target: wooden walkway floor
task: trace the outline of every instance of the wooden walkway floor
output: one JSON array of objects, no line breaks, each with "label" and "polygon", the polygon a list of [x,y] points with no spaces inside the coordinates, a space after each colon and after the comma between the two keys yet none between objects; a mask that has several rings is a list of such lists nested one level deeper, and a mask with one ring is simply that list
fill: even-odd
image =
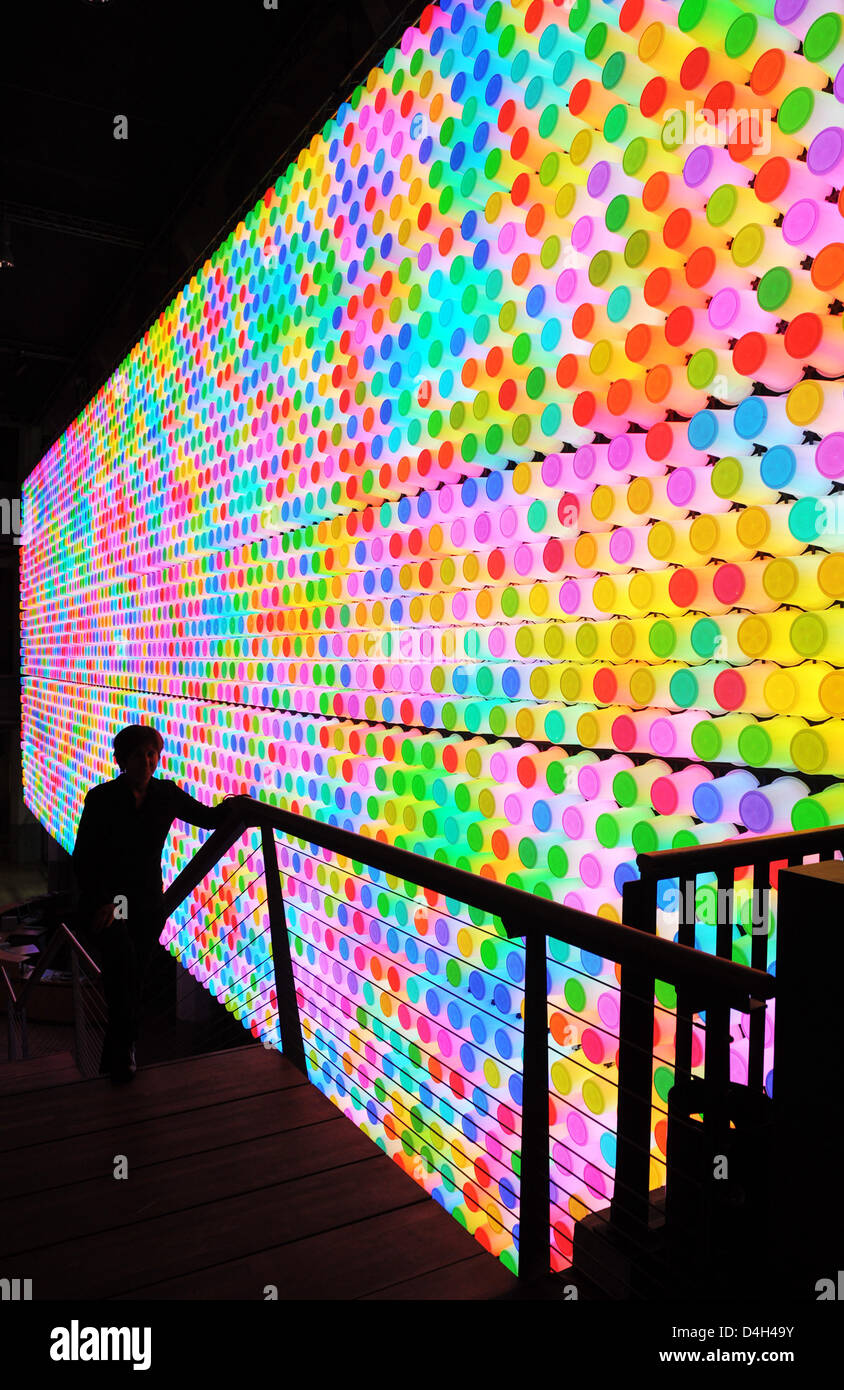
[{"label": "wooden walkway floor", "polygon": [[516,1280],[283,1058],[256,1045],[142,1068],[131,1085],[116,1087],[107,1079],[73,1080],[73,1067],[59,1060],[55,1076],[41,1063],[18,1064],[0,1087],[0,1275],[33,1279],[33,1299],[264,1299],[266,1285],[276,1285],[279,1299],[506,1299],[515,1295]]}]

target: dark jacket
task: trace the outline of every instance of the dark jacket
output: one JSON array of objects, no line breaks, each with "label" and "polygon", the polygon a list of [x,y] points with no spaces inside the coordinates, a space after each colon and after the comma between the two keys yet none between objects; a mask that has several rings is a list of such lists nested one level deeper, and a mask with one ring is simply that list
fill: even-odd
[{"label": "dark jacket", "polygon": [[226,815],[223,802],[214,807],[203,804],[171,780],[152,777],[143,801],[139,807],[124,773],[109,782],[97,785],[87,793],[78,828],[72,859],[79,890],[79,918],[86,923],[98,908],[123,893],[127,899],[127,921],[147,911],[156,911],[163,895],[162,852],[173,822],[178,820],[207,829],[216,828]]}]

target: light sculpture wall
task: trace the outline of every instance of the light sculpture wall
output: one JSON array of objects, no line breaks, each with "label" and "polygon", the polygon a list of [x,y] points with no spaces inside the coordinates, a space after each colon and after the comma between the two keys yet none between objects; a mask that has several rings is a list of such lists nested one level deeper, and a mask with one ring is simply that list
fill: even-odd
[{"label": "light sculpture wall", "polygon": [[[813,0],[487,3],[431,5],[171,303],[26,481],[22,559],[22,683],[26,803],[69,849],[88,786],[113,774],[110,739],[125,722],[153,721],[167,741],[163,771],[206,800],[239,790],[614,918],[638,851],[844,819],[842,711],[844,247],[844,33],[841,18]],[[279,842],[312,1079],[508,1265],[517,1261],[522,952],[488,920],[307,848]],[[554,1243],[560,1266],[568,1261],[573,1220],[612,1195],[617,985],[607,963],[563,948],[549,954]],[[169,925],[168,944],[258,1038],[278,1041],[257,835]],[[671,992],[664,992],[654,1099],[662,1109],[671,1080]],[[179,826],[166,851],[172,877],[199,843]],[[734,956],[749,960],[748,903],[738,905]],[[652,1182],[660,1183],[665,1121],[655,1124]],[[704,900],[698,941],[713,946]],[[747,1064],[737,1036],[733,1075]]]}]

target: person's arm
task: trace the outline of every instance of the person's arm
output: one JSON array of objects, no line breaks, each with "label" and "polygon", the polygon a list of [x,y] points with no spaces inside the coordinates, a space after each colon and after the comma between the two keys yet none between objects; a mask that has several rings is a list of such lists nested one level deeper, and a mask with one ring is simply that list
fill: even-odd
[{"label": "person's arm", "polygon": [[183,788],[173,783],[174,790],[173,805],[173,817],[189,824],[208,829],[216,828],[233,815],[238,801],[247,802],[251,798],[233,796],[225,798],[215,806],[209,806],[195,798]]}]

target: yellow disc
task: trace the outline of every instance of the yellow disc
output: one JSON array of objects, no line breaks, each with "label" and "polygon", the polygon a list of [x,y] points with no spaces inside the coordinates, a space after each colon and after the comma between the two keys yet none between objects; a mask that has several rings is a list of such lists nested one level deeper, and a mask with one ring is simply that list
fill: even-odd
[{"label": "yellow disc", "polygon": [[515,644],[518,655],[523,658],[527,658],[531,656],[534,650],[535,642],[535,634],[532,625],[527,624],[520,627],[517,631],[515,640]]},{"label": "yellow disc", "polygon": [[560,692],[563,700],[570,703],[576,702],[580,697],[582,686],[582,675],[577,667],[571,666],[561,673],[560,680]]},{"label": "yellow disc", "polygon": [[503,203],[502,193],[496,191],[490,195],[485,207],[484,214],[486,222],[491,225],[495,223],[500,217]]},{"label": "yellow disc", "polygon": [[529,606],[531,610],[536,616],[540,616],[547,612],[549,601],[548,586],[542,581],[537,581],[531,588],[529,596]]},{"label": "yellow disc", "polygon": [[[642,612],[650,611],[653,599],[654,587],[651,575],[643,570],[631,576],[628,586],[628,598],[633,607]],[[673,530],[668,528],[671,533],[671,539],[673,543]]]},{"label": "yellow disc", "polygon": [[585,747],[593,747],[598,741],[600,737],[600,726],[596,717],[590,713],[586,713],[579,718],[576,731],[578,742]]},{"label": "yellow disc", "polygon": [[519,737],[525,740],[529,740],[534,737],[535,727],[535,723],[534,716],[531,710],[522,708],[517,712],[515,722],[516,732]]},{"label": "yellow disc", "polygon": [[631,511],[638,515],[643,515],[649,512],[653,502],[653,487],[650,479],[643,477],[632,479],[627,492],[627,503]]},{"label": "yellow disc", "polygon": [[752,223],[746,225],[738,232],[733,240],[731,254],[735,264],[741,268],[746,268],[752,265],[761,256],[765,243],[765,237],[762,229],[758,224]]},{"label": "yellow disc", "polygon": [[598,907],[596,915],[604,918],[610,921],[617,922],[621,921],[620,915],[617,908],[611,904],[602,904]]},{"label": "yellow disc", "polygon": [[767,565],[763,573],[762,580],[763,587],[767,595],[778,602],[783,603],[793,594],[799,582],[799,574],[795,565],[789,560],[785,558],[777,558]]},{"label": "yellow disc", "polygon": [[582,127],[577,133],[572,141],[569,153],[569,160],[573,167],[578,167],[589,159],[593,142],[593,132]]},{"label": "yellow disc", "polygon": [[674,548],[675,540],[674,529],[666,521],[659,521],[649,530],[647,543],[649,552],[656,560],[667,560]]},{"label": "yellow disc", "polygon": [[647,707],[653,703],[655,695],[655,681],[651,670],[644,666],[635,671],[630,679],[630,692],[633,703]]},{"label": "yellow disc", "polygon": [[544,636],[544,644],[546,652],[550,657],[555,658],[559,657],[562,653],[564,646],[564,632],[561,624],[552,624],[546,630]]},{"label": "yellow disc", "polygon": [[[442,594],[434,594],[431,598],[430,609],[431,617],[434,622],[438,624],[442,621],[445,613],[445,602]],[[444,580],[444,582],[450,582],[450,580]]]},{"label": "yellow disc", "polygon": [[645,29],[640,38],[638,48],[638,55],[643,63],[649,64],[658,51],[664,41],[665,31],[663,24],[657,21],[651,24]]},{"label": "yellow disc", "polygon": [[467,582],[472,583],[477,579],[480,571],[480,564],[477,554],[471,553],[464,557],[463,564],[463,576]]},{"label": "yellow disc", "polygon": [[764,687],[764,698],[771,709],[776,713],[789,713],[794,707],[798,700],[799,694],[799,687],[791,673],[785,670],[781,670],[774,673],[767,678]]},{"label": "yellow disc", "polygon": [[465,764],[467,775],[474,780],[481,776],[482,768],[482,761],[479,751],[475,748],[469,748],[466,753]]},{"label": "yellow disc", "polygon": [[829,759],[829,752],[825,739],[817,729],[804,729],[795,735],[790,744],[790,757],[798,770],[811,774],[818,774],[824,770]]},{"label": "yellow disc", "polygon": [[690,527],[689,534],[689,542],[693,549],[702,555],[710,555],[717,548],[720,532],[719,524],[716,518],[708,514],[703,514],[695,518]]},{"label": "yellow disc", "polygon": [[747,507],[738,517],[736,528],[737,537],[741,545],[755,551],[761,548],[768,537],[770,529],[770,520],[766,512],[761,507]]},{"label": "yellow disc", "polygon": [[608,576],[601,575],[595,580],[592,592],[592,599],[594,606],[602,612],[609,613],[614,610],[616,595],[616,586],[614,581]]},{"label": "yellow disc", "polygon": [[593,567],[597,552],[597,543],[593,535],[586,533],[577,538],[574,548],[574,556],[576,564],[580,569],[587,570]]},{"label": "yellow disc", "polygon": [[613,345],[607,340],[601,339],[593,347],[589,356],[589,368],[597,376],[604,376],[610,369],[613,357]]},{"label": "yellow disc", "polygon": [[456,569],[454,562],[451,556],[445,556],[440,564],[440,577],[443,583],[450,586],[453,582],[455,577]]},{"label": "yellow disc", "polygon": [[594,517],[599,520],[605,521],[611,516],[614,505],[614,500],[612,489],[606,485],[600,485],[594,491],[591,501],[591,509]]},{"label": "yellow disc", "polygon": [[531,491],[534,482],[531,465],[522,461],[516,467],[513,472],[512,478],[514,491],[519,495],[523,495]]},{"label": "yellow disc", "polygon": [[819,689],[819,699],[824,708],[833,716],[838,717],[844,714],[844,671],[832,671],[825,676],[821,682]]},{"label": "yellow disc", "polygon": [[538,699],[544,699],[547,697],[550,683],[547,668],[541,666],[536,668],[531,672],[529,682],[529,687],[534,697]]},{"label": "yellow disc", "polygon": [[494,817],[496,808],[495,801],[495,795],[491,788],[486,787],[481,789],[478,795],[478,807],[481,814],[485,819],[490,819]]},{"label": "yellow disc", "polygon": [[636,637],[635,630],[630,622],[622,620],[613,626],[610,636],[611,646],[616,655],[622,658],[627,658],[632,652],[635,646]]},{"label": "yellow disc", "polygon": [[602,1113],[605,1107],[605,1102],[602,1090],[598,1083],[592,1079],[588,1079],[583,1083],[582,1090],[583,1101],[587,1108],[594,1114],[598,1114]]},{"label": "yellow disc", "polygon": [[570,1072],[570,1068],[560,1061],[555,1061],[551,1068],[551,1080],[553,1088],[559,1095],[564,1096],[570,1093],[572,1084]]},{"label": "yellow disc", "polygon": [[745,619],[739,626],[737,636],[739,646],[743,653],[751,657],[759,657],[768,650],[771,642],[771,630],[765,618],[756,614]]},{"label": "yellow disc", "polygon": [[556,196],[555,203],[555,213],[558,218],[565,219],[571,212],[575,204],[577,191],[575,186],[571,183],[565,183],[559,190]]},{"label": "yellow disc", "polygon": [[786,414],[791,423],[806,429],[821,411],[824,404],[824,392],[819,383],[813,379],[796,384],[789,393],[786,402]]},{"label": "yellow disc", "polygon": [[496,1089],[500,1084],[500,1072],[498,1067],[492,1058],[486,1058],[483,1065],[484,1076],[488,1084],[492,1089]]},{"label": "yellow disc", "polygon": [[817,582],[822,591],[835,601],[844,598],[844,553],[838,552],[824,557],[819,566],[817,574]]},{"label": "yellow disc", "polygon": [[456,941],[458,949],[465,959],[471,956],[473,948],[472,936],[468,929],[462,927],[457,934]]}]

